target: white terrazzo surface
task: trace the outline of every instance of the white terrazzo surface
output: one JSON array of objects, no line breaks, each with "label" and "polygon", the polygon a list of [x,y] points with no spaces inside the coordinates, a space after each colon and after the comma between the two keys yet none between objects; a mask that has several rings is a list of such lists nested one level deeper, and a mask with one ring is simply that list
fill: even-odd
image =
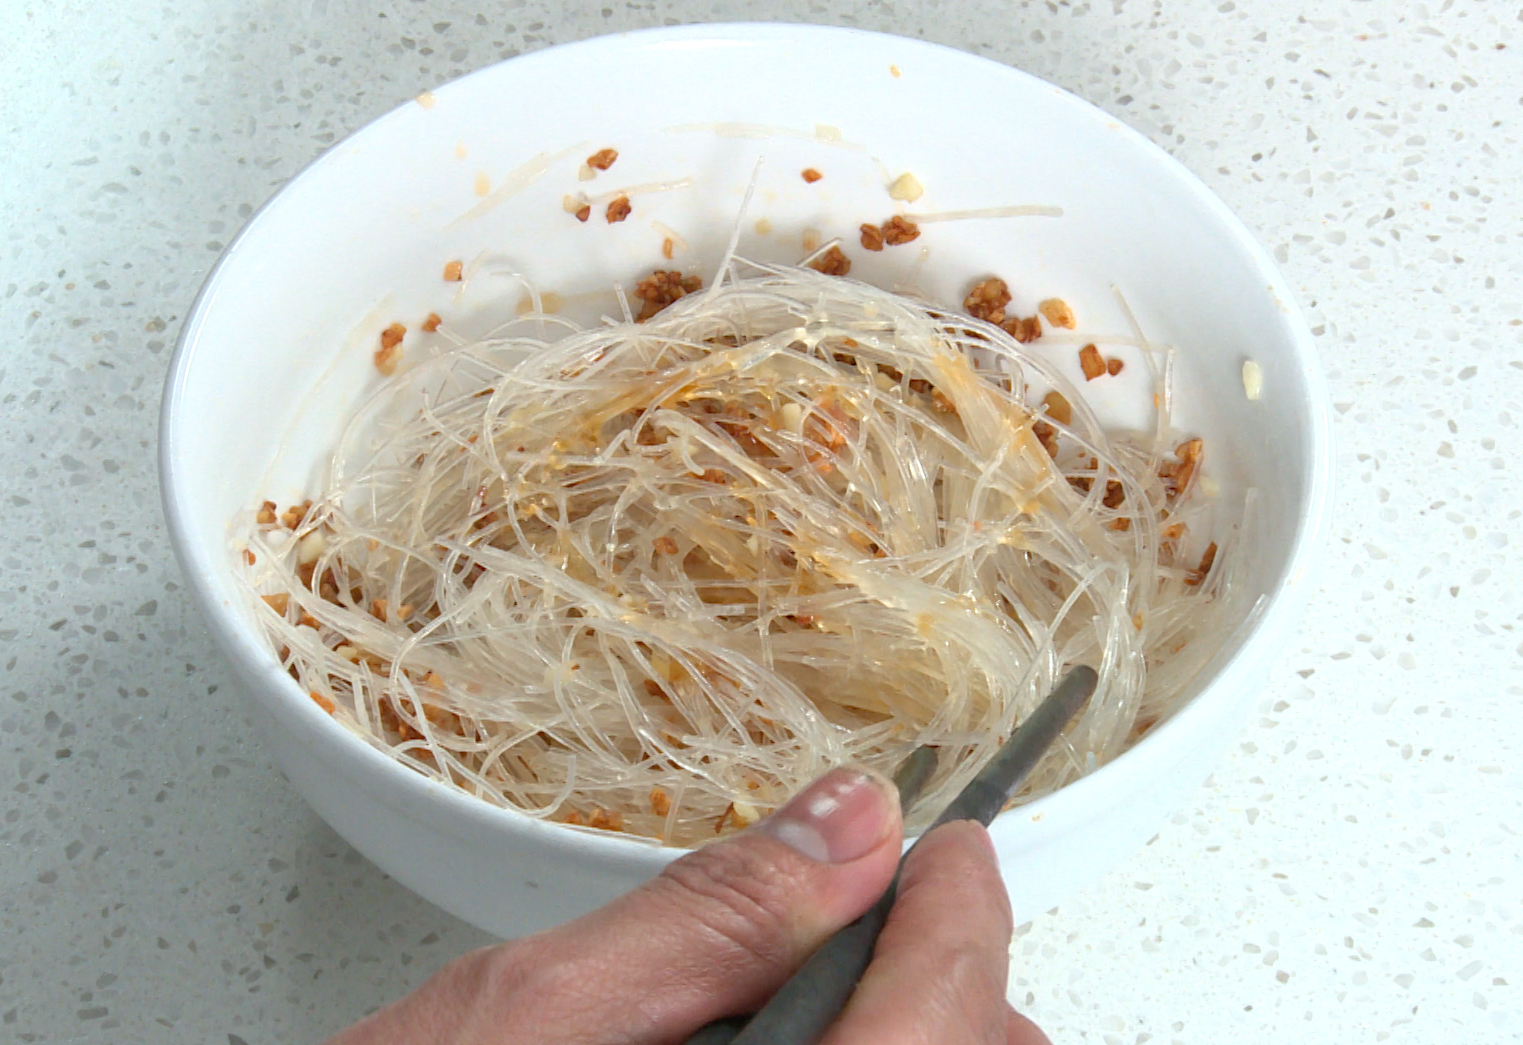
[{"label": "white terrazzo surface", "polygon": [[[1146,848],[1084,897],[1020,930],[1010,995],[1061,1043],[1523,1041],[1523,525],[1523,187],[1523,15],[1517,2],[1457,0],[1290,5],[1271,0],[901,3],[771,3],[771,16],[919,34],[1013,63],[1088,98],[1149,135],[1207,181],[1276,254],[1317,332],[1337,410],[1339,513],[1318,603],[1266,682],[1259,711],[1214,777]],[[317,821],[247,733],[227,670],[190,609],[160,521],[153,453],[160,383],[179,323],[208,267],[254,208],[329,142],[427,87],[509,55],[603,32],[675,22],[745,18],[759,6],[734,2],[580,4],[477,0],[229,0],[218,4],[52,3],[0,3],[0,128],[5,156],[0,191],[0,519],[0,1042],[311,1042],[405,990],[484,937],[392,884]]]}]

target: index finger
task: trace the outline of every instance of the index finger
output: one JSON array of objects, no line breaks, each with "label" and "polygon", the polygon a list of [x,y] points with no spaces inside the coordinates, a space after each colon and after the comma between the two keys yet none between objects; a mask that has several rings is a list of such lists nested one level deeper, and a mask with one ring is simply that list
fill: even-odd
[{"label": "index finger", "polygon": [[947,823],[926,836],[907,860],[901,876],[898,897],[877,944],[871,964],[843,1014],[824,1039],[823,1045],[882,1045],[904,1042],[919,1045],[1005,1045],[1012,1040],[1009,1012],[1005,997],[1013,923],[1009,901],[987,833],[973,821]]}]

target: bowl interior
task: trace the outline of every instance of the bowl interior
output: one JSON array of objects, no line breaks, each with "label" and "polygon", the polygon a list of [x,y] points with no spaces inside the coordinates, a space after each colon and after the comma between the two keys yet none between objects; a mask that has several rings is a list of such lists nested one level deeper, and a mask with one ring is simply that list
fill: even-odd
[{"label": "bowl interior", "polygon": [[[1247,487],[1263,492],[1253,507],[1254,546],[1241,579],[1250,596],[1272,602],[1302,563],[1325,497],[1323,393],[1306,333],[1273,266],[1215,197],[1143,138],[1059,89],[1000,65],[913,41],[837,29],[705,27],[608,37],[515,59],[437,89],[344,140],[278,193],[229,249],[187,322],[170,382],[163,429],[166,502],[180,554],[221,639],[250,673],[262,699],[307,703],[259,643],[233,581],[234,515],[269,497],[283,505],[313,492],[346,416],[379,382],[370,358],[380,329],[396,321],[410,328],[403,348],[414,359],[438,344],[417,329],[431,310],[463,334],[486,332],[526,296],[521,276],[589,318],[618,309],[608,287],[631,284],[655,267],[681,267],[709,279],[737,223],[741,256],[797,262],[807,231],[842,239],[858,276],[881,285],[910,282],[935,300],[956,305],[974,280],[997,273],[1010,283],[1020,315],[1054,295],[1072,304],[1082,331],[1127,334],[1118,288],[1151,341],[1176,347],[1176,424],[1205,438],[1224,525],[1238,521]],[[904,210],[921,213],[1028,204],[1061,206],[1063,215],[929,222],[916,242],[870,255],[857,245],[857,227]],[[1118,347],[1127,370],[1084,390],[1117,425],[1142,425],[1152,397],[1140,352]],[[589,181],[578,180],[583,159],[604,146],[618,149],[617,164]],[[633,211],[621,224],[604,221],[602,200],[631,186]],[[895,204],[886,185],[908,171],[925,187],[914,204]],[[440,278],[447,261],[477,259],[479,276],[463,287]],[[1247,401],[1240,372],[1250,358],[1264,371],[1263,398]],[[1078,379],[1077,343],[1037,344]],[[361,744],[309,707],[311,727],[341,744]],[[591,220],[579,223],[562,204],[579,191],[593,198]],[[1217,661],[1224,664],[1255,632],[1241,628]],[[811,185],[799,173],[809,166],[825,176]],[[677,245],[670,263],[660,253],[666,237]],[[741,201],[754,176],[754,195],[742,216]]]}]

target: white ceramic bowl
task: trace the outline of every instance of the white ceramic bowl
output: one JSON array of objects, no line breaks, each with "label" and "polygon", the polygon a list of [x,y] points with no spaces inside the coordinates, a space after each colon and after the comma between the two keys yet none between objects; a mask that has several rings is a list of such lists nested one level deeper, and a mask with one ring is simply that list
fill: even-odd
[{"label": "white ceramic bowl", "polygon": [[[1254,699],[1266,660],[1287,638],[1329,515],[1331,460],[1326,396],[1311,339],[1270,259],[1217,198],[1164,153],[1099,110],[1044,82],[990,61],[917,41],[847,30],[774,24],[669,28],[597,39],[517,58],[439,88],[338,143],[270,200],[226,251],[187,318],[168,379],[161,430],[163,490],[170,532],[199,606],[247,688],[251,708],[282,768],[321,816],[388,873],[457,916],[505,937],[541,928],[588,910],[645,879],[678,854],[624,838],[546,825],[423,779],[339,727],[298,690],[258,635],[234,583],[232,518],[267,496],[284,504],[310,489],[343,415],[377,380],[369,357],[380,327],[437,310],[465,328],[489,322],[490,299],[454,300],[439,275],[446,261],[493,250],[544,287],[569,296],[637,277],[661,262],[659,220],[688,242],[674,262],[711,268],[722,251],[758,156],[765,158],[741,242],[743,254],[796,261],[804,228],[845,237],[858,274],[875,281],[902,278],[927,247],[917,282],[941,301],[956,302],[974,277],[1004,274],[1024,312],[1047,295],[1069,299],[1089,329],[1125,330],[1109,286],[1121,287],[1151,339],[1178,345],[1180,423],[1206,437],[1225,505],[1249,485],[1262,491],[1243,582],[1263,599],[1202,678],[1188,705],[1125,755],[1063,791],[1000,817],[992,829],[1019,915],[1043,911],[1122,861],[1207,774]],[[907,170],[926,187],[916,212],[1032,203],[1061,205],[1064,217],[956,221],[927,225],[920,243],[869,256],[855,246],[856,225],[895,213],[884,182]],[[637,196],[628,222],[579,224],[561,208],[565,193],[690,178],[690,186]],[[1102,389],[1117,417],[1148,400],[1140,363]],[[605,144],[621,150],[616,166],[590,183],[578,182],[580,160]],[[1246,401],[1240,367],[1250,357],[1263,369],[1263,398]],[[809,165],[826,174],[815,186],[798,176]]]}]

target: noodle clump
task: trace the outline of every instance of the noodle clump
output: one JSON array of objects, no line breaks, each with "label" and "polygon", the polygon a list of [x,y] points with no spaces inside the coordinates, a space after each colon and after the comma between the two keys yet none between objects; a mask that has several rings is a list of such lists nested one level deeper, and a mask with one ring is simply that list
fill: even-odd
[{"label": "noodle clump", "polygon": [[941,766],[907,823],[917,830],[977,771],[1071,665],[1098,669],[1100,690],[1025,785],[1023,799],[1050,792],[1113,758],[1164,715],[1222,638],[1217,601],[1231,556],[1206,545],[1197,488],[1200,440],[1174,444],[1164,421],[1148,437],[1112,438],[1058,369],[997,326],[857,282],[804,269],[737,262],[717,286],[681,297],[646,322],[610,322],[587,330],[534,314],[481,341],[455,346],[393,376],[355,419],[330,464],[326,492],[278,522],[269,503],[251,529],[244,573],[281,664],[340,722],[419,772],[531,816],[628,832],[676,845],[695,845],[766,815],[826,768],[853,761],[888,771],[917,744],[936,745]]}]

